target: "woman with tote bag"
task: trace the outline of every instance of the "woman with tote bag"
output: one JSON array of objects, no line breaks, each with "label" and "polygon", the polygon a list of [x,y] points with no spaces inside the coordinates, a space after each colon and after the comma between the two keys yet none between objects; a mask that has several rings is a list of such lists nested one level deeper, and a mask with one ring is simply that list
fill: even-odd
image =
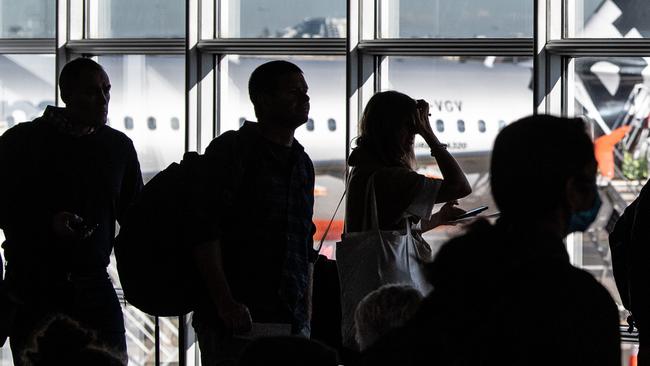
[{"label": "woman with tote bag", "polygon": [[[435,135],[429,123],[429,104],[423,100],[415,100],[404,94],[394,91],[375,93],[366,107],[360,122],[357,146],[351,153],[348,162],[352,169],[348,181],[345,224],[345,232],[337,246],[337,259],[341,288],[343,342],[346,347],[356,349],[354,338],[353,315],[359,301],[370,292],[387,283],[408,283],[426,294],[428,286],[422,274],[421,263],[431,260],[431,250],[420,234],[465,213],[455,206],[456,200],[471,194],[471,188],[464,174],[455,160]],[[444,180],[429,178],[415,172],[414,137],[419,133],[431,149],[432,156],[436,159]],[[432,215],[433,205],[442,202],[447,202],[438,213]]]}]

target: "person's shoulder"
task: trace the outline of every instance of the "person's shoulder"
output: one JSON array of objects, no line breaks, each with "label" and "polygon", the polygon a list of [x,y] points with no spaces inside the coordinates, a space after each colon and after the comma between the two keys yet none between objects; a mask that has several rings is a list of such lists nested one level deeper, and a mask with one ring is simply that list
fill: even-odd
[{"label": "person's shoulder", "polygon": [[18,139],[30,138],[34,132],[38,130],[40,126],[39,122],[40,118],[37,118],[36,120],[19,123],[10,128],[6,131],[0,137],[0,141],[14,141]]},{"label": "person's shoulder", "polygon": [[573,266],[569,266],[569,274],[571,279],[572,287],[577,291],[582,293],[580,297],[589,297],[598,299],[615,306],[615,303],[608,291],[592,274],[584,270]]},{"label": "person's shoulder", "polygon": [[112,146],[122,146],[126,147],[133,146],[133,143],[130,137],[123,132],[106,125],[107,126],[102,126],[100,131],[97,132],[100,134],[110,142]]},{"label": "person's shoulder", "polygon": [[205,150],[205,156],[218,156],[222,154],[226,150],[231,150],[234,146],[238,145],[241,135],[240,131],[233,130],[229,130],[221,134],[213,139],[208,145]]}]

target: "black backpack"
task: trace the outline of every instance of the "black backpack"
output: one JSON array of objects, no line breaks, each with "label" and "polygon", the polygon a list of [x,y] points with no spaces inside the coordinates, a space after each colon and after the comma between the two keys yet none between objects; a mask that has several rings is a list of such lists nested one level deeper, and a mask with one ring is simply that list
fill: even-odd
[{"label": "black backpack", "polygon": [[622,215],[616,220],[613,230],[609,233],[609,243],[611,254],[612,266],[615,282],[623,304],[626,309],[631,310],[630,282],[632,235],[636,208],[638,204],[639,198],[636,198],[624,211]]},{"label": "black backpack", "polygon": [[132,305],[149,314],[159,316],[179,316],[192,311],[197,303],[199,294],[207,292],[192,257],[192,246],[213,239],[211,227],[219,222],[219,212],[227,212],[237,185],[243,173],[243,150],[236,132],[228,132],[218,138],[221,143],[217,144],[212,156],[200,155],[195,152],[186,152],[181,163],[173,163],[155,176],[146,184],[138,199],[129,211],[121,227],[115,243],[115,254],[119,276],[125,299]]}]

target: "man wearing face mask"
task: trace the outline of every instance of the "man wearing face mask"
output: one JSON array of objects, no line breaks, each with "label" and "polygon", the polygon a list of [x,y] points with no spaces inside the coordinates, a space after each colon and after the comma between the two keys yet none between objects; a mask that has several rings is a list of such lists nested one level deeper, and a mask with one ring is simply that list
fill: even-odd
[{"label": "man wearing face mask", "polygon": [[491,183],[494,199],[501,212],[500,218],[494,226],[484,221],[475,223],[466,234],[445,244],[429,267],[429,278],[435,290],[424,301],[418,314],[406,329],[377,344],[366,355],[366,365],[391,365],[391,354],[409,355],[407,365],[439,364],[444,365],[621,365],[618,309],[607,291],[588,273],[571,265],[563,240],[569,233],[585,231],[596,218],[600,205],[595,179],[596,167],[592,143],[581,120],[538,115],[517,121],[503,129],[495,140],[491,164]]},{"label": "man wearing face mask", "polygon": [[22,365],[20,356],[36,330],[53,314],[63,313],[76,320],[83,326],[97,333],[99,340],[126,356],[125,330],[121,308],[106,269],[115,238],[116,220],[120,222],[142,187],[142,179],[136,152],[130,138],[106,125],[111,85],[107,74],[99,64],[88,58],[78,58],[64,65],[59,78],[60,93],[66,108],[48,106],[42,116],[32,121],[16,125],[0,137],[0,226],[6,237],[3,247],[7,263],[4,287],[17,310],[9,336],[15,365]]}]

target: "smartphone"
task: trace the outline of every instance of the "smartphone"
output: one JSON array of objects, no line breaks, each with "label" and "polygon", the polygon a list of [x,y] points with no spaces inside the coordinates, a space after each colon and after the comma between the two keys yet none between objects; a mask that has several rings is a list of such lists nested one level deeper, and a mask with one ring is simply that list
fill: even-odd
[{"label": "smartphone", "polygon": [[467,211],[463,214],[458,216],[459,217],[454,218],[454,222],[455,221],[475,216],[484,211],[488,209],[488,206],[480,206],[473,209]]}]

